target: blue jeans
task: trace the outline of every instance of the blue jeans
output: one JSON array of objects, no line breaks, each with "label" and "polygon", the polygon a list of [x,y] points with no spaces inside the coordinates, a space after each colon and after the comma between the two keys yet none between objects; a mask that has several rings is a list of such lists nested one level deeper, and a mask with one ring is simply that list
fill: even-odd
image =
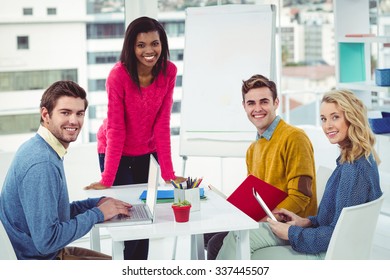
[{"label": "blue jeans", "polygon": [[[122,156],[121,158],[113,185],[121,185],[134,184],[147,183],[148,179],[148,175],[150,159],[150,153],[145,155],[137,156],[133,157],[127,156]],[[150,240],[146,239],[139,240],[125,241],[124,258],[126,260],[146,260],[148,257],[149,241]],[[102,173],[104,169],[105,154],[99,154],[99,159],[100,169]],[[158,162],[157,154],[153,152],[153,155]]]}]

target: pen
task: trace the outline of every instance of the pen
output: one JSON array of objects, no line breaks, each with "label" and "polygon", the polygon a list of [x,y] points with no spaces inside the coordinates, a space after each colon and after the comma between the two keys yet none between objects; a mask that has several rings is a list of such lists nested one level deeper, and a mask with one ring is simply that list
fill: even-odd
[{"label": "pen", "polygon": [[197,186],[196,187],[200,186],[201,183],[203,179],[203,177],[201,177],[198,181]]},{"label": "pen", "polygon": [[198,179],[197,179],[194,184],[193,188],[197,188],[199,186],[203,179],[203,177],[202,177]]},{"label": "pen", "polygon": [[191,188],[194,188],[194,186],[196,183],[197,178],[193,179],[195,180],[192,180],[191,184]]},{"label": "pen", "polygon": [[172,180],[171,179],[171,183],[174,187],[175,188],[179,188],[179,186]]}]

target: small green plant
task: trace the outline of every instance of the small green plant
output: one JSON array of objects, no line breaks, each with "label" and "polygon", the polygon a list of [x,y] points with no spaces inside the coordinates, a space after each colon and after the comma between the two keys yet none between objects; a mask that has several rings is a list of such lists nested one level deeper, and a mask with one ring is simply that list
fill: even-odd
[{"label": "small green plant", "polygon": [[175,203],[173,203],[174,206],[178,206],[180,207],[184,206],[188,206],[192,204],[188,201],[186,200],[180,200],[179,198],[179,201]]}]

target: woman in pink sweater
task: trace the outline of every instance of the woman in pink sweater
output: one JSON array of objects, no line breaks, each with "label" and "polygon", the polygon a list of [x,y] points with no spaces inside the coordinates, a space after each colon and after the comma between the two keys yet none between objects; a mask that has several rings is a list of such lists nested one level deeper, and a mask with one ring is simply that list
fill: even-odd
[{"label": "woman in pink sweater", "polygon": [[[127,28],[120,59],[114,66],[110,72],[106,82],[106,88],[108,95],[108,107],[107,116],[99,130],[97,137],[99,158],[102,175],[100,182],[93,183],[85,189],[102,189],[117,185],[144,183],[148,180],[149,159],[151,154],[155,156],[161,167],[162,178],[166,181],[174,180],[182,183],[186,178],[175,176],[171,156],[170,127],[170,117],[173,100],[173,90],[175,85],[177,69],[175,65],[168,60],[169,56],[168,41],[165,31],[159,21],[146,17],[141,17],[134,20]],[[148,247],[148,240],[140,240],[138,241],[125,241],[124,259],[147,259]]]}]

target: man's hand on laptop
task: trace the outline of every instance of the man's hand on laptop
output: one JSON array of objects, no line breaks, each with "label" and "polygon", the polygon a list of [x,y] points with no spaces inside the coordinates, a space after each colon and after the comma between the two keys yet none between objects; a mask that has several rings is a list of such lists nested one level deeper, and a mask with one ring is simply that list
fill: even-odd
[{"label": "man's hand on laptop", "polygon": [[132,207],[132,205],[123,201],[116,199],[108,197],[105,197],[100,200],[98,204],[98,208],[101,210],[104,215],[104,220],[108,220],[112,218],[117,215],[123,215],[127,216],[129,215],[129,211],[128,209]]},{"label": "man's hand on laptop", "polygon": [[96,190],[100,190],[109,188],[109,186],[102,185],[100,182],[96,182],[92,183],[89,185],[85,187],[84,186],[84,190],[88,190],[92,189]]}]

